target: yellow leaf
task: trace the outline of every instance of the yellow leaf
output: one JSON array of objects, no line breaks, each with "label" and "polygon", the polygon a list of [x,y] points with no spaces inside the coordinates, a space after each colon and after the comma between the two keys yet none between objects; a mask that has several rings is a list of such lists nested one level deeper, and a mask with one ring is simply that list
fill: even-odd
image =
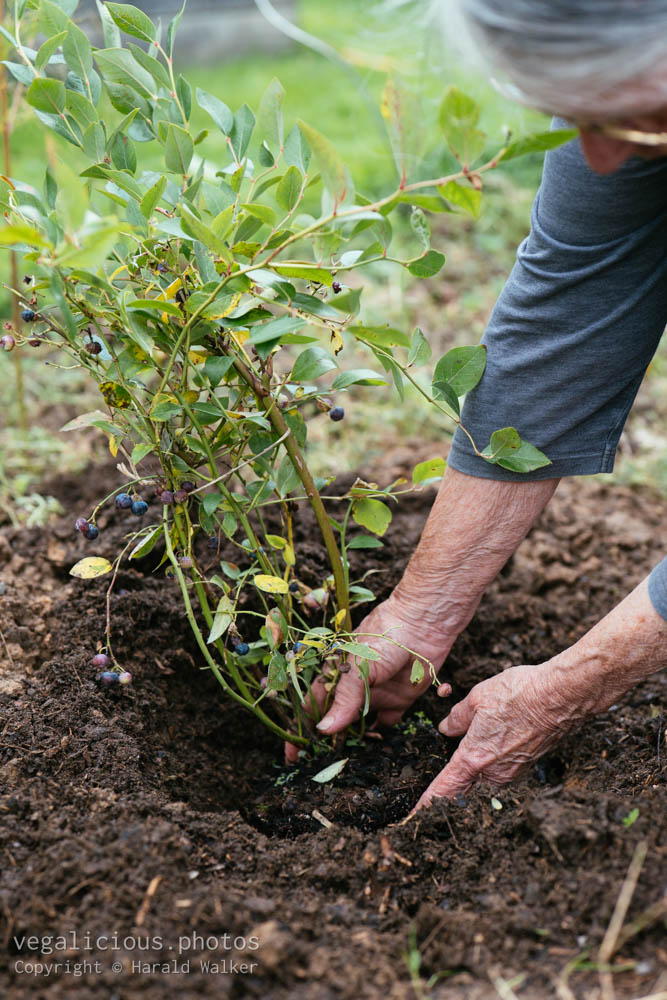
[{"label": "yellow leaf", "polygon": [[246,343],[250,336],[250,332],[246,330],[240,330],[236,331],[228,330],[229,335],[231,340],[235,343],[237,347],[242,347]]},{"label": "yellow leaf", "polygon": [[101,557],[86,557],[75,564],[70,571],[70,575],[83,579],[92,579],[107,574],[112,571],[113,567],[111,563],[105,558]]},{"label": "yellow leaf", "polygon": [[270,593],[287,593],[289,588],[287,582],[281,578],[268,575],[260,574],[254,577],[254,584],[261,590]]},{"label": "yellow leaf", "polygon": [[344,345],[342,336],[337,330],[333,330],[331,334],[331,344],[333,351],[334,355],[338,355],[343,348]]},{"label": "yellow leaf", "polygon": [[193,350],[191,350],[188,355],[190,361],[195,364],[201,364],[206,362],[208,355],[202,354]]},{"label": "yellow leaf", "polygon": [[347,613],[346,609],[342,608],[336,615],[334,619],[334,626],[337,631],[344,621]]},{"label": "yellow leaf", "polygon": [[122,440],[121,437],[114,436],[110,436],[109,441],[109,449],[112,456],[115,457],[117,456],[119,446]]},{"label": "yellow leaf", "polygon": [[295,556],[293,548],[287,543],[283,551],[283,556],[286,566],[295,566]]}]

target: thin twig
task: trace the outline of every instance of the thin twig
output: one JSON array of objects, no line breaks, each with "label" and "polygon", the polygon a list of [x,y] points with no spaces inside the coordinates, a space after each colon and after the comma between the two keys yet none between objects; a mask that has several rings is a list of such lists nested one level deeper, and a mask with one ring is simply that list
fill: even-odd
[{"label": "thin twig", "polygon": [[603,1000],[614,1000],[615,996],[612,977],[608,967],[611,959],[617,947],[627,912],[632,900],[648,849],[647,841],[640,841],[636,847],[625,878],[620,890],[612,916],[598,953],[598,961],[602,967],[599,972],[600,981]]}]

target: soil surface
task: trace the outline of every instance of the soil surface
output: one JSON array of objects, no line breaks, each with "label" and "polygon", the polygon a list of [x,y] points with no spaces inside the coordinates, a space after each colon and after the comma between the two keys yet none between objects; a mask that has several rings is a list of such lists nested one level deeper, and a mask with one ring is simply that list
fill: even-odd
[{"label": "soil surface", "polygon": [[[100,690],[89,659],[104,633],[106,581],[81,582],[67,575],[73,562],[92,551],[72,530],[72,520],[120,482],[116,469],[102,466],[77,479],[46,485],[70,513],[50,530],[0,531],[0,996],[57,998],[69,990],[78,998],[255,997],[265,1000],[356,1000],[360,998],[592,998],[600,995],[595,960],[635,849],[645,841],[646,857],[625,926],[660,903],[665,887],[665,676],[656,674],[567,740],[523,778],[495,793],[480,787],[455,803],[441,803],[404,825],[398,825],[456,746],[436,733],[448,705],[428,694],[400,727],[343,751],[349,762],[336,781],[320,786],[311,777],[341,753],[284,767],[280,745],[253,718],[234,710],[203,663],[181,609],[176,584],[155,571],[156,553],[121,569],[111,602],[116,653],[135,679],[128,689]],[[665,545],[663,501],[652,493],[582,480],[565,482],[527,540],[489,589],[472,623],[456,644],[445,668],[458,699],[477,681],[518,663],[539,663],[573,642],[638,582],[660,558]],[[654,909],[645,929],[618,943],[613,980],[617,998],[636,998],[667,988],[664,918]],[[428,490],[401,503],[381,549],[358,553],[380,599],[390,593],[417,541],[434,494]],[[307,583],[319,582],[324,564],[308,510],[301,510],[296,541],[298,576]],[[113,556],[128,526],[121,511],[102,514],[95,554]],[[387,483],[417,458],[411,443],[386,457],[377,479]]]}]

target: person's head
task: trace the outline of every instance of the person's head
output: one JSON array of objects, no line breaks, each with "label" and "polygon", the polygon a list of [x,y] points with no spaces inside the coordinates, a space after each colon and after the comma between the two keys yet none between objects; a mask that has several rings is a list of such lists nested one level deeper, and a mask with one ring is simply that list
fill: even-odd
[{"label": "person's head", "polygon": [[[659,144],[659,134],[667,132],[667,0],[457,0],[473,41],[512,96],[525,103],[568,119],[580,127],[584,151],[592,167],[601,172],[612,172],[632,155],[667,156],[667,143]],[[650,145],[649,134],[656,136]]]}]

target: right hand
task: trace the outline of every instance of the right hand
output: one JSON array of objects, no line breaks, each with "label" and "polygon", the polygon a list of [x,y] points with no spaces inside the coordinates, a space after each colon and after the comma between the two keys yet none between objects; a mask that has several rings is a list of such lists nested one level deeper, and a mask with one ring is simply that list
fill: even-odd
[{"label": "right hand", "polygon": [[[376,713],[376,725],[391,726],[398,722],[409,707],[433,682],[428,664],[424,663],[424,679],[418,683],[412,683],[410,677],[414,659],[420,657],[431,662],[437,672],[443,664],[456,636],[436,633],[423,624],[418,608],[412,607],[409,611],[392,595],[369,614],[355,632],[355,638],[376,650],[381,659],[369,661],[370,711]],[[317,727],[324,734],[331,735],[341,731],[358,718],[365,701],[365,686],[352,657],[348,662],[349,670],[340,675],[335,691],[334,701]],[[316,680],[312,687],[313,695],[321,712],[325,706],[326,694],[323,682]],[[288,764],[297,761],[298,749],[290,744],[286,744],[285,754]],[[396,641],[408,647],[412,652],[397,646]],[[448,693],[441,688],[439,694]],[[384,634],[387,638],[376,638]]]}]

